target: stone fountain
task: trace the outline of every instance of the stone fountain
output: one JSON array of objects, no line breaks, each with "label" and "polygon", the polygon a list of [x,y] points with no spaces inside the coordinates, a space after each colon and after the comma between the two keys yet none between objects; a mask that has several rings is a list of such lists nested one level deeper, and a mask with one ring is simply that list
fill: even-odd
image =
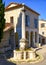
[{"label": "stone fountain", "polygon": [[[21,60],[34,59],[36,57],[35,52],[32,50],[28,50],[29,48],[29,44],[28,41],[25,36],[25,13],[26,11],[23,6],[22,11],[22,38],[20,39],[19,48],[19,49],[14,51],[14,59],[17,60]],[[27,50],[26,50],[26,49],[27,49]]]},{"label": "stone fountain", "polygon": [[21,39],[20,42],[20,46],[18,50],[17,48],[15,52],[14,53],[14,59],[20,61],[24,61],[29,60],[27,59],[34,60],[36,58],[36,54],[34,50],[28,47],[28,41],[25,39]]}]

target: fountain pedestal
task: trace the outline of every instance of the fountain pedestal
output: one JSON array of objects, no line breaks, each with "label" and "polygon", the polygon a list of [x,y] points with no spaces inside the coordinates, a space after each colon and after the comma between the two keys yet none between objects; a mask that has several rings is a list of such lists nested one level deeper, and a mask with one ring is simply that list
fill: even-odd
[{"label": "fountain pedestal", "polygon": [[28,40],[22,38],[20,41],[20,45],[19,49],[22,50],[26,50],[24,49],[28,48]]}]

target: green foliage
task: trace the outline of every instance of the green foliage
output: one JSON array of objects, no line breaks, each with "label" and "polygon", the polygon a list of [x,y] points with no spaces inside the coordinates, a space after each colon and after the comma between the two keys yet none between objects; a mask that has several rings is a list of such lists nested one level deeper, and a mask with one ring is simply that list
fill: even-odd
[{"label": "green foliage", "polygon": [[3,30],[5,26],[5,23],[4,14],[5,9],[4,5],[6,5],[2,3],[2,0],[0,0],[0,43],[3,36]]}]

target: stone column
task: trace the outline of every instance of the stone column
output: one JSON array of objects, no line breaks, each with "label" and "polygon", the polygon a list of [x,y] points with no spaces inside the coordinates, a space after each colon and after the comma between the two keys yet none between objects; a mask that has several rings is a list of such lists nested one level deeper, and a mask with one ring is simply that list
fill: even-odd
[{"label": "stone column", "polygon": [[31,47],[30,44],[31,46],[30,39],[30,30],[29,33],[29,47]]},{"label": "stone column", "polygon": [[27,46],[27,41],[25,37],[25,10],[23,8],[22,13],[22,37],[20,41],[20,49],[22,50],[26,48],[27,48],[28,44]]},{"label": "stone column", "polygon": [[33,45],[35,48],[35,32],[33,32],[33,41],[34,45]]},{"label": "stone column", "polygon": [[37,31],[37,43],[39,43],[39,35]]},{"label": "stone column", "polygon": [[22,38],[25,39],[25,10],[22,10]]},{"label": "stone column", "polygon": [[24,60],[26,60],[26,52],[24,50]]}]

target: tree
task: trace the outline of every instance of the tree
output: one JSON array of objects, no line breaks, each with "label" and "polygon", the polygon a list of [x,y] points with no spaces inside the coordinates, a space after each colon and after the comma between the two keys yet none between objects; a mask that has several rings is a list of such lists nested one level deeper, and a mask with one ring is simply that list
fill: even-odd
[{"label": "tree", "polygon": [[5,8],[3,3],[2,0],[0,0],[0,43],[3,36],[3,30],[5,26],[5,22],[4,15]]}]

